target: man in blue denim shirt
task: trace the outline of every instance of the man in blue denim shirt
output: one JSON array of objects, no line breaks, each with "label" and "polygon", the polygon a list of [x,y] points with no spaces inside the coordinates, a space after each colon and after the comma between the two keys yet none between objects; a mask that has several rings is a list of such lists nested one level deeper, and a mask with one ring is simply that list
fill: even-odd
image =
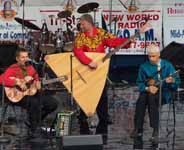
[{"label": "man in blue denim shirt", "polygon": [[180,83],[180,78],[172,64],[169,62],[160,58],[160,52],[159,47],[153,44],[148,47],[148,55],[149,61],[146,62],[140,66],[136,83],[137,83],[140,93],[139,97],[136,103],[136,107],[134,119],[134,126],[135,126],[134,130],[131,134],[132,138],[143,135],[143,127],[144,119],[146,108],[148,105],[148,109],[150,121],[150,125],[153,129],[152,137],[151,140],[154,141],[158,139],[159,117],[159,112],[158,108],[159,104],[159,81],[162,81],[162,99],[161,103],[164,104],[170,103],[172,99],[172,91],[176,91]]}]

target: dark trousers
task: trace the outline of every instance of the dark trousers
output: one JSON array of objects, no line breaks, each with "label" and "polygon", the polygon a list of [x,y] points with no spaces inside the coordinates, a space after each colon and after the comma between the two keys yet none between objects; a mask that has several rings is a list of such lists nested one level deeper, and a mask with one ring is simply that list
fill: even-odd
[{"label": "dark trousers", "polygon": [[[98,134],[107,135],[108,125],[108,103],[106,85],[104,89],[98,105],[96,111],[97,111],[98,119],[99,117],[99,122],[96,129],[96,134]],[[87,120],[87,116],[85,114],[81,109],[80,111],[79,117],[80,133],[83,134],[89,134],[89,128]]]},{"label": "dark trousers", "polygon": [[44,118],[50,113],[57,109],[57,105],[58,105],[57,101],[50,95],[38,95],[38,94],[34,96],[26,96],[19,102],[14,104],[16,105],[26,109],[28,114],[28,118],[30,123],[31,130],[34,131]]},{"label": "dark trousers", "polygon": [[157,128],[158,130],[159,112],[158,108],[159,102],[159,94],[144,93],[140,93],[140,95],[136,103],[136,107],[134,119],[134,124],[135,128],[139,130],[139,131],[143,131],[143,128],[144,118],[147,106],[148,106],[148,110],[150,121],[150,127],[155,128]]}]

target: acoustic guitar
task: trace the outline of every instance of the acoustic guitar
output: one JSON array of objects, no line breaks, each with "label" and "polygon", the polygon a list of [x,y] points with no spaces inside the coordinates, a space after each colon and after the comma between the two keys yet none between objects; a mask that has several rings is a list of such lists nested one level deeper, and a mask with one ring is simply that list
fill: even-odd
[{"label": "acoustic guitar", "polygon": [[[32,77],[28,76],[27,75],[24,79],[20,79],[20,82],[26,82],[26,88],[27,86],[26,90],[22,90],[21,88],[17,86],[13,87],[5,87],[5,92],[8,99],[12,102],[16,103],[22,100],[23,97],[27,95],[30,96],[32,96],[36,94],[38,90],[37,86],[36,85],[36,81],[32,81],[33,79]],[[57,82],[61,81],[60,82],[66,81],[68,79],[67,76],[62,76],[57,78],[47,80],[45,79],[42,80],[41,83],[43,85],[49,84]],[[15,79],[15,77],[11,77],[11,79]]]}]

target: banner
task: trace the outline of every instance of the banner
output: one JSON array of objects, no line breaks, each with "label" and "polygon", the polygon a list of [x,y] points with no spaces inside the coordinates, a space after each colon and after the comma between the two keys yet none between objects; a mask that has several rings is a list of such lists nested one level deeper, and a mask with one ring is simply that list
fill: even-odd
[{"label": "banner", "polygon": [[183,17],[184,15],[184,4],[183,0],[177,0],[169,2],[169,5],[165,4],[163,4],[164,8],[163,15],[164,35],[164,47],[166,46],[173,41],[180,43],[184,43],[184,27],[183,29],[184,21]]},{"label": "banner", "polygon": [[[102,10],[104,21],[105,19],[107,26],[108,24],[109,31],[115,34],[119,37],[128,38],[132,35],[133,35],[144,25],[147,20],[152,27],[144,34],[141,34],[137,37],[135,42],[131,44],[131,48],[127,49],[122,49],[117,53],[115,54],[128,54],[126,55],[133,54],[133,55],[140,54],[147,54],[146,49],[146,47],[153,43],[153,44],[157,44],[158,46],[162,47],[161,43],[162,39],[162,26],[161,28],[162,22],[162,7],[160,4],[161,0],[152,1],[148,2],[144,0],[138,2],[140,3],[136,5],[136,3],[131,5],[127,5],[123,7],[120,3],[120,5],[113,6],[112,11],[108,9],[104,9]],[[122,2],[122,4],[124,4],[125,5],[126,4]]]},{"label": "banner", "polygon": [[[125,3],[126,8],[122,6],[123,0],[121,2],[120,0],[112,3],[112,11],[109,7],[106,0],[106,5],[102,5],[104,4],[100,2],[100,6],[95,12],[91,10],[90,14],[94,17],[96,27],[102,27],[102,17],[103,19],[103,23],[105,23],[108,30],[113,33],[119,37],[128,38],[133,35],[144,25],[146,20],[151,24],[152,28],[143,34],[139,35],[134,43],[132,43],[131,48],[127,49],[122,49],[116,54],[134,54],[146,54],[146,47],[152,43],[156,44],[162,47],[161,43],[162,27],[162,8],[160,4],[160,0],[150,0],[148,3],[146,0],[142,0],[137,3],[132,4],[130,3]],[[77,9],[81,6],[77,6],[72,13],[70,17],[58,17],[59,12],[65,11],[63,6],[49,6],[25,7],[24,12],[22,7],[18,6],[15,0],[2,0],[0,4],[1,8],[1,13],[0,32],[0,41],[12,41],[22,45],[24,40],[25,44],[30,38],[39,44],[41,36],[41,30],[36,30],[32,29],[32,25],[28,24],[30,23],[37,26],[41,29],[43,25],[43,22],[46,22],[49,32],[49,40],[54,44],[53,40],[57,35],[57,31],[58,33],[60,29],[63,33],[63,38],[66,38],[67,34],[71,31],[75,36],[78,31],[77,26],[79,23],[79,18],[82,14],[77,12]],[[17,22],[16,18],[23,20],[23,12],[25,21],[24,28],[23,27],[23,23]],[[30,37],[30,32],[33,33],[33,37]],[[66,42],[69,42],[74,39],[70,39]]]}]

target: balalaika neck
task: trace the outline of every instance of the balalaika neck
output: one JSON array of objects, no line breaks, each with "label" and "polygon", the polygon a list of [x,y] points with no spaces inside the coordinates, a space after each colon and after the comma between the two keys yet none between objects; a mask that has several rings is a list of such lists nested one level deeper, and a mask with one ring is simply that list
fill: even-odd
[{"label": "balalaika neck", "polygon": [[[131,38],[128,38],[130,39],[126,39],[128,40],[124,42],[118,46],[113,50],[106,54],[102,60],[103,62],[107,59],[109,58],[117,52],[118,52],[120,48],[122,48],[127,45],[127,44],[131,42]],[[139,35],[141,33],[138,31],[131,37],[133,38]]]}]

